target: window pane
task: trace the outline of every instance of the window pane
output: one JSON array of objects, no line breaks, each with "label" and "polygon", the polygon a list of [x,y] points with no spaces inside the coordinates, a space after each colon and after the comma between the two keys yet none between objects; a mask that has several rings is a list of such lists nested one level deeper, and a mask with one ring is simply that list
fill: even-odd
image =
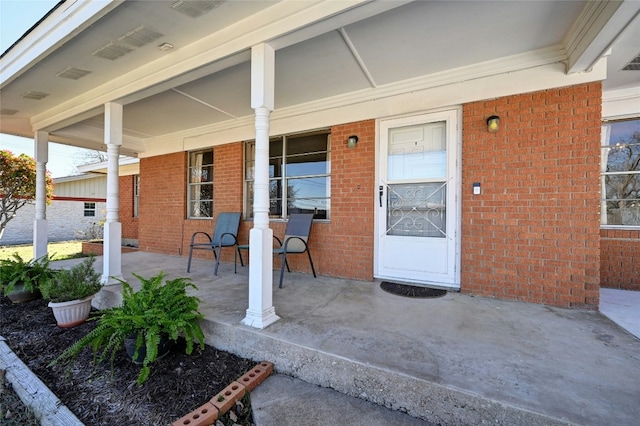
[{"label": "window pane", "polygon": [[640,226],[640,120],[630,120],[624,121],[607,123],[603,125],[602,171],[602,206],[601,223],[611,225],[619,225]]},{"label": "window pane", "polygon": [[297,176],[328,174],[328,163],[326,160],[326,152],[318,153],[292,157],[288,157],[287,160],[286,172],[288,177]]},{"label": "window pane", "polygon": [[270,158],[269,163],[269,177],[271,178],[278,177],[283,177],[282,157],[277,157],[275,158]]},{"label": "window pane", "polygon": [[305,213],[314,213],[314,219],[328,219],[329,199],[325,198],[321,199],[317,198],[318,199],[288,199],[288,214]]},{"label": "window pane", "polygon": [[305,176],[323,174],[329,174],[327,158],[327,135],[325,134],[291,138],[287,138],[287,166],[286,170],[287,176]]},{"label": "window pane", "polygon": [[282,179],[277,179],[275,180],[270,180],[269,185],[270,211],[269,213],[271,217],[281,217],[283,212],[282,211],[282,202],[283,198],[282,189]]},{"label": "window pane", "polygon": [[245,144],[245,153],[244,151],[245,159],[245,180],[253,180],[255,176],[255,142],[249,142]]},{"label": "window pane", "polygon": [[[269,215],[274,218],[282,218],[289,214],[290,210],[306,211],[315,213],[317,218],[327,218],[330,204],[330,180],[329,176],[330,168],[328,149],[328,133],[289,137],[272,138],[270,142],[269,163],[269,196],[270,200]],[[245,148],[245,217],[253,217],[253,211],[255,156],[255,142],[248,142]],[[285,206],[285,196],[287,201]]]},{"label": "window pane", "polygon": [[212,202],[208,201],[200,201],[198,202],[192,202],[190,208],[190,216],[193,217],[204,218],[208,218],[213,217],[212,214],[213,213],[212,208]]},{"label": "window pane", "polygon": [[193,152],[189,153],[189,171],[188,194],[188,216],[197,218],[206,217],[212,217],[213,211],[213,150],[209,150]]},{"label": "window pane", "polygon": [[314,213],[316,219],[327,218],[327,212],[329,204],[330,184],[330,177],[317,177],[315,178],[303,178],[289,179],[287,188],[288,200],[288,214],[295,213]]},{"label": "window pane", "polygon": [[391,129],[389,133],[388,160],[388,176],[389,180],[445,178],[447,174],[446,129],[446,122],[439,122],[428,124]]},{"label": "window pane", "polygon": [[305,178],[289,179],[287,190],[288,198],[324,198],[328,197],[329,191],[328,183],[329,179],[328,177],[318,177],[316,178]]},{"label": "window pane", "polygon": [[287,139],[287,157],[315,152],[327,151],[327,134],[315,134],[317,135],[289,137]]}]

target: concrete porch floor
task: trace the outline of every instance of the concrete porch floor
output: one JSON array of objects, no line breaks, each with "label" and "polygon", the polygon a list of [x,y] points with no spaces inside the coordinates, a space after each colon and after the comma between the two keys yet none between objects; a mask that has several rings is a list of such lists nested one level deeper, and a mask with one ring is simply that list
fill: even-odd
[{"label": "concrete porch floor", "polygon": [[[593,424],[637,425],[640,414],[640,340],[599,312],[560,308],[451,293],[437,299],[413,299],[391,295],[381,290],[378,282],[362,282],[296,273],[286,274],[283,289],[277,288],[277,274],[274,270],[274,306],[281,319],[262,331],[241,324],[248,306],[248,267],[240,268],[234,275],[233,264],[222,263],[217,277],[213,277],[213,261],[194,259],[191,274],[186,273],[187,258],[139,252],[122,254],[122,275],[135,286],[139,282],[130,274],[134,272],[148,278],[162,270],[171,278],[189,276],[197,286],[206,320],[203,326],[208,344],[252,359],[273,361],[277,373],[251,393],[257,425],[384,424],[507,424]],[[105,292],[103,303],[117,301],[117,292]],[[66,267],[82,260],[54,261],[54,267]],[[97,257],[96,268],[102,271],[102,257]],[[357,421],[349,420],[357,412]]]}]

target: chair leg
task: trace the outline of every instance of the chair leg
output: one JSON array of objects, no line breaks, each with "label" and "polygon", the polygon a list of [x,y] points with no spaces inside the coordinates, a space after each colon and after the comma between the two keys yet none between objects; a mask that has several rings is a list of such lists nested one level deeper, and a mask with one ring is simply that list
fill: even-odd
[{"label": "chair leg", "polygon": [[[213,252],[214,250],[214,256],[216,260],[214,271],[214,275],[218,276],[217,275],[220,257],[220,253],[221,247],[214,247]],[[216,253],[216,248],[219,251],[217,252]]]},{"label": "chair leg", "polygon": [[190,269],[192,257],[193,247],[194,246],[190,245],[190,251],[188,260],[187,273],[190,273]]},{"label": "chair leg", "polygon": [[237,252],[239,256],[242,268],[243,267],[244,267],[243,259],[242,257],[240,248],[238,246],[237,251]]},{"label": "chair leg", "polygon": [[281,264],[280,273],[279,284],[279,288],[282,288],[283,278],[284,270],[286,264],[288,270],[288,266],[286,258],[286,253],[283,253],[283,258]]},{"label": "chair leg", "polygon": [[311,257],[309,250],[307,250],[307,252],[309,259],[313,274],[314,278],[317,278],[315,270]]}]

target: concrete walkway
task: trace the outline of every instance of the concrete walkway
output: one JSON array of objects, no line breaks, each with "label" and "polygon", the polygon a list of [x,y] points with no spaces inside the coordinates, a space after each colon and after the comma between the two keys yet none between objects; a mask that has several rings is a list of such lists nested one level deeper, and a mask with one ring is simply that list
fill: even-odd
[{"label": "concrete walkway", "polygon": [[[274,306],[281,319],[262,331],[241,325],[247,307],[248,289],[248,267],[233,273],[233,264],[221,264],[218,276],[213,278],[213,262],[195,259],[191,274],[186,274],[186,258],[138,252],[123,255],[123,273],[128,280],[132,271],[148,277],[163,269],[169,277],[190,276],[199,287],[208,344],[249,358],[274,362],[277,373],[251,392],[257,426],[372,424],[370,418],[379,418],[379,424],[526,424],[637,425],[640,418],[640,340],[600,313],[594,311],[572,310],[451,293],[437,299],[410,299],[382,292],[378,283],[319,277],[298,273],[287,274],[283,289],[274,288]],[[102,300],[115,302],[117,285]],[[101,258],[97,258],[96,267],[101,268]]]},{"label": "concrete walkway", "polygon": [[640,291],[630,291],[602,288],[600,291],[600,305],[599,310],[604,315],[633,335],[640,339]]}]

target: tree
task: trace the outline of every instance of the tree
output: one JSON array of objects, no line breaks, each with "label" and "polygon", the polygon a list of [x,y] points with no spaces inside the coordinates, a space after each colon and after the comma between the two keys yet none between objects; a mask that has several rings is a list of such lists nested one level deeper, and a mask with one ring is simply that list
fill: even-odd
[{"label": "tree", "polygon": [[[25,154],[14,156],[12,152],[7,150],[0,150],[0,240],[4,233],[7,223],[15,217],[16,211],[28,203],[32,203],[35,198],[36,190],[36,161],[31,157]],[[53,197],[53,180],[47,171],[45,179],[46,185],[46,201],[48,205]]]},{"label": "tree", "polygon": [[84,165],[98,163],[102,162],[106,162],[108,158],[106,152],[101,151],[97,150],[91,150],[87,149],[75,155],[75,165]]}]

